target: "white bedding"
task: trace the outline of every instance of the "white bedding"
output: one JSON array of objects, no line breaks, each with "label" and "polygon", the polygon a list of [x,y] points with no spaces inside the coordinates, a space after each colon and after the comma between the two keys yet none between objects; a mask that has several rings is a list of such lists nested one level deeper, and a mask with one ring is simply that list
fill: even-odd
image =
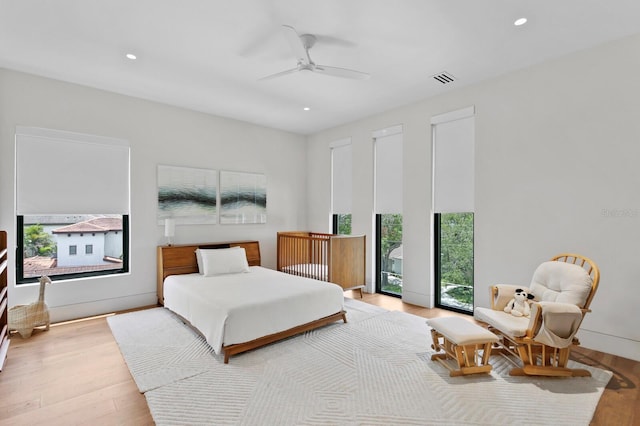
[{"label": "white bedding", "polygon": [[290,265],[282,268],[282,271],[290,274],[297,275],[305,277],[318,279],[322,281],[328,281],[328,270],[327,265],[319,264],[308,263],[306,264],[300,264]]},{"label": "white bedding", "polygon": [[257,338],[278,332],[343,311],[344,303],[343,289],[338,285],[298,276],[291,275],[261,267],[250,267],[250,272],[206,277],[199,274],[173,275],[166,278],[164,282],[164,305],[187,320],[202,333],[215,352],[220,354],[223,346],[251,341]]}]

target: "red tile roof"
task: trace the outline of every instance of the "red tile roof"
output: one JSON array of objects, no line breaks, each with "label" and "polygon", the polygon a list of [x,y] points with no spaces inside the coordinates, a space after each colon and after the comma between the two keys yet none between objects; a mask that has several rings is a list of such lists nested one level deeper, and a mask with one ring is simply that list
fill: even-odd
[{"label": "red tile roof", "polygon": [[114,231],[122,231],[122,218],[110,218],[104,217],[102,218],[95,218],[90,220],[69,225],[58,228],[51,232],[55,234],[62,233],[92,233]]}]

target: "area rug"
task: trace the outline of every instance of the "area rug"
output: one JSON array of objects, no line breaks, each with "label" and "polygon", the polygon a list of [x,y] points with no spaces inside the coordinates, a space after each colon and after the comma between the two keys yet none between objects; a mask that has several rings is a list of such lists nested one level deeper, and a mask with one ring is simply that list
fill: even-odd
[{"label": "area rug", "polygon": [[500,357],[492,358],[493,370],[491,374],[451,378],[440,364],[431,361],[429,328],[423,318],[396,311],[388,311],[350,299],[346,306],[349,323],[337,323],[252,351],[232,357],[228,365],[212,352],[202,338],[166,309],[158,308],[109,317],[108,321],[134,379],[145,396],[155,422],[159,425],[315,425],[432,425],[559,424],[588,425],[603,391],[612,374],[608,371],[581,365],[593,373],[591,378],[534,378],[509,376],[510,363]]},{"label": "area rug", "polygon": [[[215,354],[201,336],[164,308],[151,309],[108,317],[108,322],[139,390],[143,393],[161,386],[202,373],[208,369],[211,363],[217,364],[224,358]],[[356,322],[388,311],[379,307],[345,297],[345,305],[348,323]]]}]

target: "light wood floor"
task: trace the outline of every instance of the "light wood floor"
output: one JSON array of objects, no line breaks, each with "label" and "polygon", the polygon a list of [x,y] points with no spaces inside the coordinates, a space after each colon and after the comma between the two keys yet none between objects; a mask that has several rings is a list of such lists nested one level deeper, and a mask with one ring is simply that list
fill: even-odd
[{"label": "light wood floor", "polygon": [[[31,338],[23,340],[18,336],[13,336],[5,368],[0,374],[0,425],[63,425],[80,424],[103,425],[152,425],[153,421],[144,397],[138,391],[110,331],[104,316],[89,319],[53,325],[48,332],[34,332]],[[640,363],[611,355],[578,347],[571,357],[581,362],[614,371],[614,376],[608,385],[597,408],[592,425],[640,425]],[[452,315],[448,310],[428,309],[403,303],[400,299],[374,294],[364,294],[364,301],[391,310],[398,310],[427,318]]]}]

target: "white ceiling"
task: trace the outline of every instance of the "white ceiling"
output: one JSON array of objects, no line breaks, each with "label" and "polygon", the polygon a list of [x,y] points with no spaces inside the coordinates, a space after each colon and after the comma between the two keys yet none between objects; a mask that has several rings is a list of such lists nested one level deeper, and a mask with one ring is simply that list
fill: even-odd
[{"label": "white ceiling", "polygon": [[[0,0],[0,67],[32,73],[306,135],[469,84],[622,37],[640,33],[640,0],[240,0]],[[281,26],[285,24],[295,27],[299,33],[316,34],[319,42],[310,50],[314,62],[371,73],[370,80],[349,80],[308,72],[301,72],[259,82],[260,77],[295,67],[296,62]],[[444,86],[431,77],[445,71],[456,77],[455,82]],[[513,22],[523,16],[529,20],[524,26],[514,27]],[[124,57],[129,51],[139,58],[133,62]]]}]

